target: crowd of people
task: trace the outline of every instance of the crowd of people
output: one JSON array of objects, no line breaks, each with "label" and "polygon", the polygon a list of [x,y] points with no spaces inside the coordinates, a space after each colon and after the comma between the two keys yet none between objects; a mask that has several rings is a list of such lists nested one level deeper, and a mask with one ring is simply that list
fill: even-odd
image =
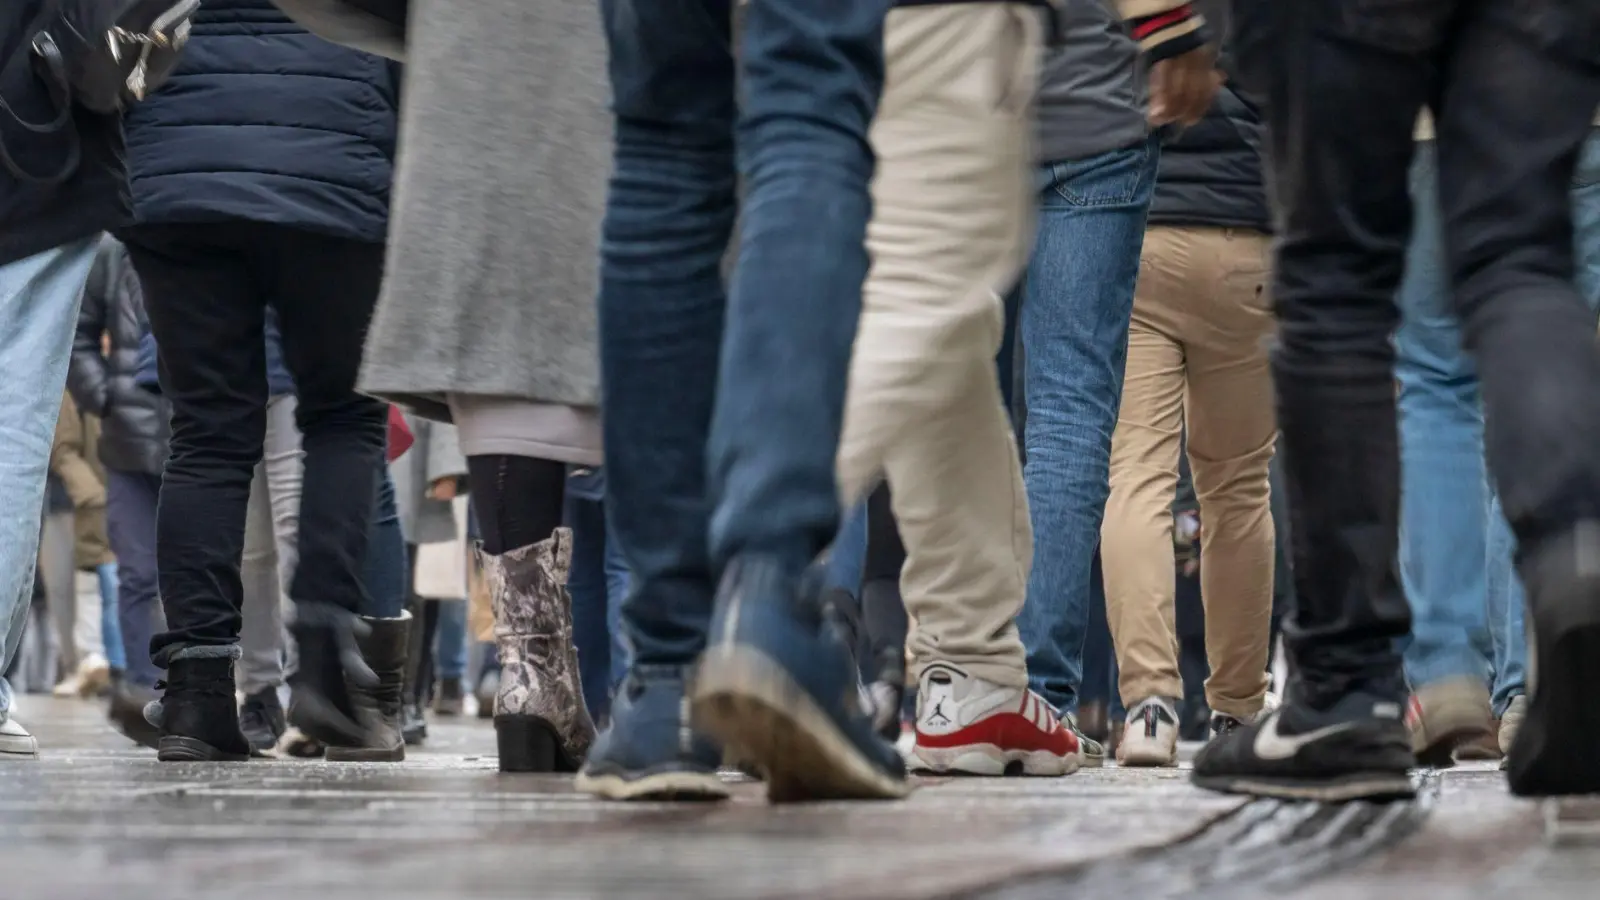
[{"label": "crowd of people", "polygon": [[[1180,735],[1203,738],[1192,780],[1214,791],[1329,801],[1410,797],[1410,769],[1476,753],[1503,757],[1514,793],[1598,792],[1600,645],[1600,350],[1600,7],[1574,0],[1284,3],[1277,0],[597,0],[410,0],[404,40],[332,42],[304,3],[210,0],[185,7],[182,56],[162,85],[110,112],[85,107],[59,69],[37,65],[50,3],[25,0],[0,13],[0,328],[1,662],[21,681],[62,618],[58,694],[105,696],[111,723],[165,761],[241,760],[268,753],[389,762],[426,736],[425,710],[493,716],[503,772],[575,772],[577,789],[612,800],[726,798],[725,766],[762,777],[772,801],[902,798],[910,773],[1065,776],[1086,765],[1176,766]],[[34,573],[43,524],[60,504],[74,514],[75,563],[97,589],[39,592]],[[0,759],[38,754],[0,678]]]}]

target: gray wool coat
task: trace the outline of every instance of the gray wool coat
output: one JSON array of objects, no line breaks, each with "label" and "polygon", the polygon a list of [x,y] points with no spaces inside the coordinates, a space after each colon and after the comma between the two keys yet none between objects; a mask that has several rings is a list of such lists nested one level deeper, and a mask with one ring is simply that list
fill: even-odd
[{"label": "gray wool coat", "polygon": [[590,408],[600,403],[596,318],[599,228],[610,167],[611,124],[605,48],[597,4],[570,0],[413,0],[385,286],[368,337],[360,386],[431,419],[450,421],[449,396],[473,395]]}]

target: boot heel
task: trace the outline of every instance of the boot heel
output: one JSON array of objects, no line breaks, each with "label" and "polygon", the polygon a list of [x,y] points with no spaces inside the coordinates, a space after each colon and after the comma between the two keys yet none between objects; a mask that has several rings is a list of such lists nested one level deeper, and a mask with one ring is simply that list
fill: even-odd
[{"label": "boot heel", "polygon": [[183,736],[164,736],[159,739],[157,760],[174,762],[193,761],[247,761],[250,756],[227,753],[197,739]]},{"label": "boot heel", "polygon": [[568,764],[559,736],[551,725],[540,717],[529,715],[502,715],[494,718],[499,756],[499,771],[527,773],[569,772],[576,771],[577,766]]}]

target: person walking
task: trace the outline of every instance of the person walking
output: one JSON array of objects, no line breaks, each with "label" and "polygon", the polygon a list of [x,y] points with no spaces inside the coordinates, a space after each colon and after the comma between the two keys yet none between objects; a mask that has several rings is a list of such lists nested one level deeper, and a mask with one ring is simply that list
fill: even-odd
[{"label": "person walking", "polygon": [[168,453],[168,410],[161,396],[138,386],[140,343],[150,329],[138,280],[123,244],[108,236],[102,239],[83,295],[66,384],[79,407],[100,417],[101,427],[97,450],[105,473],[107,536],[117,563],[116,612],[127,662],[121,683],[113,685],[108,714],[118,728],[153,746],[156,738],[141,710],[154,696],[154,686],[161,675],[150,660],[149,642],[161,623],[155,553],[155,518],[162,470]]},{"label": "person walking", "polygon": [[81,411],[68,392],[63,398],[51,453],[50,468],[64,486],[72,505],[73,537],[73,573],[94,575],[97,590],[81,591],[72,579],[64,586],[69,596],[59,599],[74,606],[72,635],[77,665],[52,691],[58,697],[96,697],[120,677],[125,664],[120,631],[116,626],[116,563],[107,538],[107,493],[104,470],[96,456],[100,433],[99,417]]},{"label": "person walking", "polygon": [[[0,370],[4,370],[8,388],[0,394],[0,496],[6,497],[7,513],[0,522],[0,671],[8,671],[21,641],[32,598],[48,464],[82,291],[93,265],[100,233],[124,223],[128,212],[119,117],[94,113],[80,106],[60,107],[60,92],[44,80],[28,58],[31,23],[37,22],[46,0],[20,0],[0,7],[0,92],[8,107],[0,117],[0,147],[5,150],[0,171]],[[38,743],[20,722],[10,718],[11,688],[0,675],[0,759],[35,757]]]},{"label": "person walking", "polygon": [[305,452],[297,564],[289,592],[297,607],[293,630],[299,653],[289,719],[307,735],[330,746],[365,747],[384,731],[358,711],[354,695],[405,650],[405,618],[357,618],[371,606],[362,578],[374,497],[384,459],[387,407],[354,389],[362,344],[381,281],[399,101],[398,71],[390,62],[315,38],[288,20],[267,0],[212,0],[197,12],[187,51],[168,85],[127,116],[128,152],[136,222],[122,232],[142,285],[158,350],[161,388],[172,406],[171,456],[165,470],[157,524],[160,591],[169,629],[153,640],[154,662],[167,671],[163,701],[149,711],[162,730],[159,756],[166,760],[243,759],[251,750],[239,727],[232,662],[240,655],[241,554],[252,473],[262,454],[266,420],[265,310],[275,310],[297,396],[296,418]]},{"label": "person walking", "polygon": [[[1175,765],[1183,684],[1175,619],[1175,584],[1169,567],[1153,563],[1174,553],[1174,495],[1180,482],[1180,455],[1188,457],[1200,524],[1200,595],[1205,608],[1206,694],[1213,734],[1252,720],[1261,712],[1267,688],[1274,557],[1268,474],[1277,436],[1267,352],[1275,329],[1267,287],[1270,221],[1261,156],[1265,127],[1250,100],[1224,82],[1206,116],[1162,149],[1131,319],[1123,393],[1111,450],[1110,489],[1101,538],[1107,606],[1128,725],[1117,755],[1123,765]],[[1218,34],[1228,34],[1225,3],[1202,3]],[[1231,75],[1232,55],[1225,44],[1217,65],[1224,76]]]},{"label": "person walking", "polygon": [[445,0],[414,0],[409,9],[408,73],[397,196],[389,253],[389,274],[368,341],[360,387],[422,417],[455,424],[481,537],[481,564],[494,612],[499,677],[492,707],[501,771],[577,771],[595,738],[572,641],[572,610],[568,586],[574,540],[563,524],[568,464],[596,466],[602,463],[593,250],[598,242],[607,171],[603,161],[610,143],[603,42],[593,7],[554,0],[489,0],[464,7]]},{"label": "person walking", "polygon": [[[1404,660],[1413,696],[1407,712],[1415,752],[1424,763],[1445,766],[1473,739],[1493,738],[1502,754],[1510,750],[1527,707],[1527,645],[1524,629],[1525,596],[1512,559],[1517,546],[1485,468],[1483,410],[1477,368],[1464,349],[1461,326],[1452,309],[1438,191],[1439,161],[1431,117],[1425,115],[1418,131],[1419,142],[1409,182],[1416,214],[1398,299],[1403,317],[1395,339],[1401,453],[1400,574],[1414,621]],[[1600,128],[1594,129],[1586,143],[1571,184],[1577,285],[1588,308],[1600,312]],[[1486,558],[1484,567],[1462,563]]]},{"label": "person walking", "polygon": [[1407,692],[1398,642],[1413,626],[1397,567],[1400,481],[1393,336],[1415,209],[1408,187],[1417,117],[1425,106],[1435,115],[1446,267],[1467,348],[1479,364],[1489,466],[1517,543],[1539,676],[1507,768],[1512,792],[1534,796],[1600,791],[1591,749],[1600,737],[1600,707],[1592,702],[1600,665],[1600,576],[1591,562],[1600,551],[1600,354],[1594,339],[1595,317],[1576,289],[1571,184],[1600,99],[1600,5],[1580,0],[1375,4],[1352,0],[1307,4],[1252,0],[1236,4],[1240,83],[1265,94],[1279,225],[1273,291],[1281,328],[1274,373],[1292,516],[1296,605],[1284,629],[1293,670],[1283,708],[1212,742],[1195,758],[1194,782],[1221,791],[1322,800],[1412,796],[1415,755],[1403,718]]}]

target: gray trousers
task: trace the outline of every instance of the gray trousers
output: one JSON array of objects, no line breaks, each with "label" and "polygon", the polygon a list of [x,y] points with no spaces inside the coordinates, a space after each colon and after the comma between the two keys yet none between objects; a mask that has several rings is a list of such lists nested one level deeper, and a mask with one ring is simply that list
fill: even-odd
[{"label": "gray trousers", "polygon": [[303,467],[301,440],[295,422],[295,399],[291,394],[270,399],[262,461],[256,469],[248,507],[241,573],[243,596],[241,643],[242,656],[237,669],[237,689],[246,694],[281,687],[294,668],[294,649],[285,626],[292,609],[288,591],[297,562],[297,538]]}]

